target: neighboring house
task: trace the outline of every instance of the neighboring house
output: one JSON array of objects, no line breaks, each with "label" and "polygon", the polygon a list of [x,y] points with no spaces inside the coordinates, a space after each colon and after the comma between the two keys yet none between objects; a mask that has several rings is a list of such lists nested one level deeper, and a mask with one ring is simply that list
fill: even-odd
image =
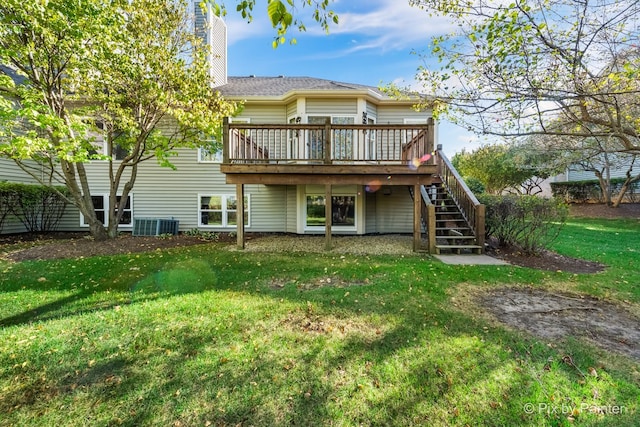
[{"label": "neighboring house", "polygon": [[[418,112],[412,108],[418,99],[393,99],[374,87],[309,77],[226,77],[226,65],[214,70],[216,81],[225,83],[216,87],[226,98],[245,102],[242,112],[225,124],[222,151],[211,152],[205,148],[196,150],[182,149],[172,160],[176,170],[161,167],[151,160],[141,164],[135,186],[127,203],[127,213],[119,227],[123,231],[130,231],[138,218],[170,218],[178,220],[181,232],[194,229],[216,232],[238,232],[240,246],[244,241],[244,232],[284,232],[302,234],[326,234],[328,246],[332,234],[414,233],[414,249],[419,249],[422,231],[431,230],[427,250],[437,251],[435,237],[444,226],[456,221],[451,215],[441,218],[437,228],[434,210],[435,192],[444,180],[465,212],[471,236],[457,246],[482,250],[484,213],[477,210],[476,198],[461,200],[463,186],[456,179],[457,174],[447,167],[441,153],[436,155],[436,128],[429,111]],[[88,168],[96,211],[104,213],[109,189],[105,162],[92,161]],[[0,159],[0,180],[32,182],[9,161]],[[88,229],[77,210],[70,209],[58,229],[67,231]],[[460,223],[447,227],[459,241],[464,234]],[[221,21],[215,21],[215,37],[227,40]],[[3,233],[20,231],[16,224],[5,225]],[[226,52],[222,49],[217,52],[226,64]]]},{"label": "neighboring house", "polygon": [[[571,165],[561,174],[551,177],[545,181],[545,195],[552,196],[551,183],[572,182],[597,181],[597,176],[594,169],[601,171],[603,176],[607,176],[605,165],[603,162],[593,162],[589,169],[582,165],[578,164]],[[609,154],[609,161],[610,168],[608,172],[609,178],[614,179],[626,179],[628,171],[632,178],[638,176],[640,172],[640,159],[631,155],[627,155],[617,159],[614,154]],[[628,190],[625,200],[634,201],[640,188],[640,182],[636,181]],[[595,201],[601,201],[602,196],[598,188],[594,193],[592,199]]]}]

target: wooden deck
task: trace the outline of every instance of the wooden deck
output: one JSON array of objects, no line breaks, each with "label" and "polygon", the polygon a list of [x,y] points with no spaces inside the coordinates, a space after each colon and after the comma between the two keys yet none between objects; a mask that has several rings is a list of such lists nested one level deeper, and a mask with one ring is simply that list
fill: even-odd
[{"label": "wooden deck", "polygon": [[[434,120],[422,125],[386,125],[324,124],[259,124],[231,123],[225,118],[223,133],[223,161],[219,169],[225,174],[227,183],[236,185],[237,211],[244,211],[244,184],[280,185],[325,185],[325,201],[332,198],[332,185],[345,184],[392,186],[409,186],[414,197],[413,214],[413,246],[415,251],[421,250],[423,223],[428,239],[428,252],[437,253],[436,238],[438,231],[435,206],[425,192],[425,187],[435,183],[443,185],[453,198],[453,206],[460,210],[461,217],[469,226],[470,234],[463,236],[465,241],[478,242],[474,247],[482,252],[484,235],[484,206],[479,204],[440,149],[434,146]],[[325,215],[325,248],[331,248],[331,215]],[[244,224],[239,221],[237,230],[238,248],[244,248]],[[453,230],[455,240],[461,240],[459,230]]]},{"label": "wooden deck", "polygon": [[260,124],[230,123],[225,119],[223,134],[223,161],[220,170],[226,174],[227,184],[238,184],[293,185],[298,184],[367,184],[377,180],[382,185],[424,185],[432,183],[438,171],[435,154],[433,121],[423,125],[350,125],[326,123],[322,125],[302,124]]}]

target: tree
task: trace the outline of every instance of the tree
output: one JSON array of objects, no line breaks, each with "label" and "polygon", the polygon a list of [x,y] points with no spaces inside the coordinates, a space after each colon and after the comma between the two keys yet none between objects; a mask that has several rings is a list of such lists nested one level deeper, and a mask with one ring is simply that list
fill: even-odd
[{"label": "tree", "polygon": [[619,152],[640,153],[640,117],[637,113],[640,105],[639,4],[634,0],[517,0],[510,3],[485,1],[461,2],[454,0],[410,0],[410,3],[433,13],[447,16],[457,24],[455,33],[434,38],[430,52],[441,61],[442,67],[437,70],[420,69],[418,77],[437,100],[436,114],[445,114],[453,120],[478,133],[512,137],[531,135],[546,135],[577,139],[594,138],[616,140]]},{"label": "tree", "polygon": [[[175,149],[199,144],[202,135],[214,133],[222,117],[234,113],[235,105],[220,98],[212,89],[206,50],[194,33],[187,12],[187,3],[169,0],[86,0],[38,2],[7,0],[0,7],[0,64],[14,70],[25,79],[16,85],[16,78],[9,79],[5,67],[0,108],[1,139],[0,154],[13,159],[42,184],[51,185],[61,182],[69,189],[70,200],[82,213],[94,238],[99,240],[116,236],[118,223],[124,211],[124,202],[118,206],[118,194],[124,201],[133,187],[140,162],[155,158],[164,166],[170,166],[169,160]],[[95,214],[85,162],[94,159],[107,159],[110,188],[108,225],[106,229]],[[97,132],[104,133],[106,155],[96,152],[95,136]],[[114,162],[112,154],[116,144],[125,154],[121,162]],[[176,130],[160,132],[161,127]]]},{"label": "tree", "polygon": [[549,165],[553,164],[549,156],[543,153],[524,150],[519,146],[512,146],[505,144],[483,145],[472,152],[463,151],[454,155],[452,162],[456,168],[466,180],[477,180],[483,185],[486,192],[490,194],[500,194],[507,192],[522,194],[536,194],[540,192],[540,182],[552,174],[554,169]]},{"label": "tree", "polygon": [[[272,43],[274,48],[286,42],[286,35],[290,28],[294,27],[301,31],[306,31],[306,27],[303,21],[300,17],[300,12],[302,8],[308,7],[312,8],[312,15],[314,20],[327,32],[331,23],[338,24],[338,16],[334,11],[328,9],[329,3],[335,0],[288,0],[284,2],[280,0],[267,0],[267,13],[273,27],[278,32]],[[256,0],[244,0],[236,3],[236,11],[240,13],[248,22],[252,21]],[[210,5],[217,16],[224,16],[227,12],[226,1],[208,0],[203,0],[203,5]],[[296,43],[296,38],[291,38],[290,43]]]}]

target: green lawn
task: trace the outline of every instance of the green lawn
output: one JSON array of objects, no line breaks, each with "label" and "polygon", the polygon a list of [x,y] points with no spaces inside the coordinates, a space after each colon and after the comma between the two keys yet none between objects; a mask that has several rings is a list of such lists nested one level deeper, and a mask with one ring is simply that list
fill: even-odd
[{"label": "green lawn", "polygon": [[[21,426],[136,425],[198,426],[217,425],[431,425],[545,426],[549,425],[610,426],[639,425],[640,377],[638,362],[606,352],[575,339],[547,342],[496,325],[452,297],[468,292],[503,286],[532,286],[592,294],[614,301],[630,301],[636,308],[640,306],[640,225],[639,221],[578,219],[569,221],[555,247],[559,252],[608,264],[606,272],[588,276],[497,266],[449,266],[422,255],[398,257],[237,252],[219,243],[137,255],[12,264],[0,260],[0,424]],[[598,376],[582,375],[594,368]],[[575,366],[562,362],[569,355]]]}]

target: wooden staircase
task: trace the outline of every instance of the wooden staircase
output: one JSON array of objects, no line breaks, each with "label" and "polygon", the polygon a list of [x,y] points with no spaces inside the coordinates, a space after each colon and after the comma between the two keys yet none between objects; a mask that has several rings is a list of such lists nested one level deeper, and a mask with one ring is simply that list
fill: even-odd
[{"label": "wooden staircase", "polygon": [[[458,173],[442,151],[440,144],[436,152],[438,169],[438,173],[433,175],[433,182],[428,185],[409,187],[415,208],[420,210],[421,234],[426,237],[426,248],[430,254],[452,253],[456,254],[475,253],[480,254],[484,252],[485,227],[485,208],[472,193]],[[414,251],[420,246],[424,249],[425,240],[416,235],[414,242]],[[419,191],[420,194],[413,194]],[[421,245],[418,240],[422,241]]]},{"label": "wooden staircase", "polygon": [[457,254],[470,253],[482,253],[483,247],[478,245],[474,230],[469,223],[464,214],[449,193],[446,188],[441,185],[434,185],[429,189],[432,202],[435,206],[436,238],[436,253],[453,253]]}]

